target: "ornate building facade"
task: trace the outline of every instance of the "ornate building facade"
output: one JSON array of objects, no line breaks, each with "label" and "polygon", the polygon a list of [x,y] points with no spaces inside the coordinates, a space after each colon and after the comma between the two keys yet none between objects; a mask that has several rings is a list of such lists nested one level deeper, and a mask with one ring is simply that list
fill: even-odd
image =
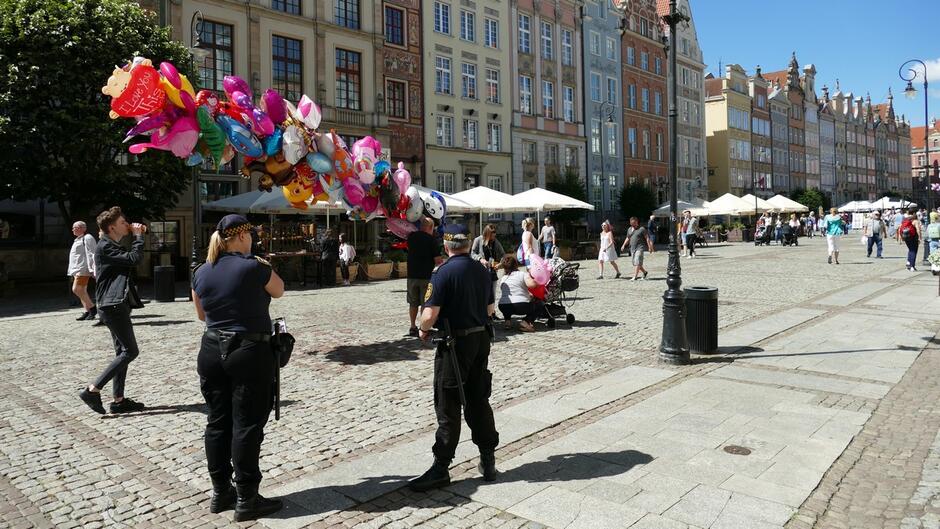
[{"label": "ornate building facade", "polygon": [[384,105],[390,131],[390,145],[393,162],[403,161],[417,183],[426,181],[424,173],[424,85],[422,55],[422,13],[420,0],[386,0],[382,6],[383,34],[384,39],[382,53],[384,76]]}]

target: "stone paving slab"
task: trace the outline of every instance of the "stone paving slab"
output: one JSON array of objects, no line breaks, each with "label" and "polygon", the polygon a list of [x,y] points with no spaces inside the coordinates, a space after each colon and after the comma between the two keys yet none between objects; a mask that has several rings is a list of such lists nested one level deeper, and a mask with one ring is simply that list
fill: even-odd
[{"label": "stone paving slab", "polygon": [[850,287],[816,300],[814,303],[818,305],[829,305],[842,307],[846,307],[854,304],[867,297],[883,289],[892,285],[891,283],[877,282],[868,282]]},{"label": "stone paving slab", "polygon": [[798,388],[847,394],[867,398],[879,399],[884,397],[891,387],[884,384],[869,383],[844,380],[802,373],[772,371],[740,366],[730,365],[711,372],[708,376],[748,382],[788,386]]},{"label": "stone paving slab", "polygon": [[784,310],[767,317],[746,324],[726,332],[720,333],[718,339],[719,349],[723,349],[730,353],[754,343],[759,342],[793,327],[826,313],[822,310],[803,308],[793,308]]}]

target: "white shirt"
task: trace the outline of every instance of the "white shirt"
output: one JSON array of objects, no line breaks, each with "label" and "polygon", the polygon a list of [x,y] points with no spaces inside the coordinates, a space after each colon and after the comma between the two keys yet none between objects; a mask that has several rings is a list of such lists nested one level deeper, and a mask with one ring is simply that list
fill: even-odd
[{"label": "white shirt", "polygon": [[503,304],[527,302],[531,301],[532,297],[525,282],[525,272],[521,270],[517,270],[503,277],[500,284],[500,295],[499,304]]},{"label": "white shirt", "polygon": [[69,257],[68,276],[82,275],[85,276],[89,275],[94,276],[96,268],[95,259],[95,252],[96,242],[93,236],[87,233],[81,237],[76,237],[71,247]]},{"label": "white shirt", "polygon": [[349,244],[344,242],[340,247],[339,254],[339,259],[344,262],[348,264],[354,260],[356,256],[356,252],[354,247]]}]

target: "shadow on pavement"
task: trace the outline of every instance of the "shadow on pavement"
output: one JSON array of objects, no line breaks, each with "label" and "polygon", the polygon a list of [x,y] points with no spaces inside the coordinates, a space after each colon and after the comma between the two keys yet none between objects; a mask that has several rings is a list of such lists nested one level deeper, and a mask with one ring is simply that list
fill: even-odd
[{"label": "shadow on pavement", "polygon": [[[107,414],[102,416],[103,419],[111,419],[144,416],[150,416],[185,413],[194,413],[207,414],[207,407],[205,403],[193,403],[191,404],[168,405],[147,407],[143,411],[134,413],[122,414]],[[297,402],[296,400],[281,400],[279,405],[283,408],[291,405]]]},{"label": "shadow on pavement", "polygon": [[407,337],[390,341],[357,345],[343,345],[326,352],[325,357],[328,361],[338,362],[344,365],[371,365],[384,362],[413,361],[419,358],[417,351],[431,348],[417,338]]},{"label": "shadow on pavement", "polygon": [[194,320],[162,320],[160,321],[155,321],[135,322],[135,326],[151,326],[158,327],[176,325],[185,324],[189,324],[194,322]]}]

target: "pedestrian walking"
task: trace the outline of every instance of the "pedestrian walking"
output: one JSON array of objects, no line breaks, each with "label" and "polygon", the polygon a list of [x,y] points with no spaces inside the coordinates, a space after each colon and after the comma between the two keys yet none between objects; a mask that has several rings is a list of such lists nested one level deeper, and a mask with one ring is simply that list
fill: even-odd
[{"label": "pedestrian walking", "polygon": [[325,286],[335,286],[336,280],[336,276],[335,271],[339,256],[339,242],[333,229],[328,229],[325,233],[324,237],[321,243],[321,264],[322,268],[321,277],[321,284]]},{"label": "pedestrian walking", "polygon": [[824,231],[826,235],[828,255],[828,263],[840,264],[838,259],[840,250],[839,241],[843,233],[843,217],[838,214],[837,208],[830,208],[830,214],[825,216],[823,220]]},{"label": "pedestrian walking", "polygon": [[790,217],[789,223],[788,224],[790,228],[793,238],[793,244],[798,247],[798,241],[800,233],[800,229],[801,225],[799,219],[798,221],[797,216],[794,212]]},{"label": "pedestrian walking", "polygon": [[418,337],[417,317],[436,263],[436,257],[440,255],[440,251],[437,240],[434,236],[434,223],[429,217],[421,217],[420,222],[420,229],[410,233],[407,238],[408,247],[407,268],[406,296],[409,307],[409,331],[407,336]]},{"label": "pedestrian walking", "polygon": [[687,229],[689,221],[691,218],[691,210],[684,210],[681,219],[679,226],[679,233],[681,244],[681,251],[680,256],[684,257],[687,256],[688,249],[687,234]]},{"label": "pedestrian walking", "polygon": [[409,489],[420,492],[450,484],[449,466],[454,456],[460,437],[461,406],[480,454],[479,470],[485,481],[494,481],[497,477],[495,453],[499,438],[489,400],[492,389],[492,373],[487,369],[492,329],[491,316],[494,312],[494,300],[489,274],[469,257],[470,243],[465,226],[454,224],[445,227],[444,247],[449,259],[433,274],[426,295],[420,326],[421,340],[428,340],[431,327],[449,328],[450,335],[438,343],[434,361],[434,400],[438,426],[433,447],[434,464],[423,474],[409,483]]},{"label": "pedestrian walking", "polygon": [[[128,224],[121,209],[115,206],[99,214],[96,220],[102,234],[95,249],[96,277],[96,288],[95,297],[100,317],[110,331],[116,356],[100,375],[80,393],[80,399],[94,411],[100,414],[106,414],[101,397],[101,390],[108,382],[112,382],[113,401],[109,404],[109,411],[113,414],[141,411],[144,405],[125,396],[125,383],[128,366],[138,355],[139,351],[130,316],[131,309],[142,307],[131,274],[143,258],[144,236],[148,227],[139,223]],[[134,237],[130,252],[118,243],[131,232]]]},{"label": "pedestrian walking", "polygon": [[651,254],[655,251],[655,247],[657,236],[656,232],[658,226],[655,215],[650,215],[649,219],[646,226],[649,237],[652,245],[650,251]]},{"label": "pedestrian walking", "polygon": [[940,250],[940,213],[934,211],[930,213],[930,222],[925,231],[925,236],[929,242],[929,251],[931,254]]},{"label": "pedestrian walking", "polygon": [[877,248],[876,254],[876,258],[881,259],[883,251],[883,240],[887,235],[887,228],[881,217],[881,212],[875,211],[872,217],[865,227],[865,235],[868,237],[867,242],[867,257],[871,257],[873,248]]},{"label": "pedestrian walking", "polygon": [[521,224],[522,232],[521,241],[517,253],[517,260],[524,266],[530,265],[530,256],[534,254],[538,255],[539,251],[535,235],[532,233],[535,228],[535,220],[532,218],[525,218]]},{"label": "pedestrian walking", "polygon": [[917,218],[917,209],[911,208],[899,226],[898,231],[898,237],[907,247],[908,251],[907,255],[906,268],[912,272],[916,272],[916,259],[920,241],[923,235],[923,230],[920,222]]},{"label": "pedestrian walking", "polygon": [[350,275],[349,268],[356,258],[356,251],[354,247],[346,242],[344,234],[340,234],[338,239],[339,245],[339,250],[338,254],[341,273],[341,277],[343,278],[344,286],[350,286]]},{"label": "pedestrian walking", "polygon": [[208,408],[205,436],[206,459],[213,490],[209,512],[218,513],[235,507],[234,521],[254,520],[282,509],[282,500],[264,498],[258,491],[262,476],[259,466],[263,430],[270,414],[277,366],[271,345],[272,323],[269,312],[270,300],[284,295],[284,283],[268,262],[251,254],[251,224],[242,215],[226,215],[218,224],[210,239],[206,263],[196,269],[193,276],[192,297],[198,318],[206,324],[197,359],[200,388]]},{"label": "pedestrian walking", "polygon": [[629,245],[631,249],[632,261],[634,268],[634,275],[630,281],[635,281],[638,279],[646,280],[648,272],[644,267],[645,250],[652,252],[653,244],[648,231],[645,227],[640,227],[638,217],[631,217],[630,222],[630,226],[621,249],[622,250]]},{"label": "pedestrian walking", "polygon": [[604,264],[609,262],[616,272],[615,279],[619,278],[621,275],[616,261],[618,256],[616,250],[614,236],[611,224],[606,220],[602,223],[601,230],[598,260],[599,268],[599,275],[596,279],[603,279],[604,271]]},{"label": "pedestrian walking", "polygon": [[533,296],[530,290],[538,287],[538,283],[532,277],[527,270],[521,268],[514,256],[507,255],[500,261],[499,268],[503,270],[503,276],[499,286],[498,308],[504,319],[504,328],[510,329],[512,325],[511,318],[514,314],[524,316],[523,320],[520,324],[520,330],[527,332],[535,331],[534,322],[537,316],[543,312],[543,304]]},{"label": "pedestrian walking", "polygon": [[474,239],[471,249],[471,259],[480,262],[490,275],[494,290],[494,296],[496,291],[498,281],[497,268],[503,258],[505,253],[503,247],[496,236],[496,229],[494,225],[489,224],[484,227],[482,234]]},{"label": "pedestrian walking", "polygon": [[78,297],[84,309],[83,314],[76,319],[77,321],[96,320],[97,308],[86,290],[90,280],[95,274],[95,260],[96,242],[93,236],[87,233],[87,224],[82,221],[76,221],[72,227],[72,232],[75,237],[71,246],[69,254],[69,263],[67,273],[73,280],[72,289],[73,294]]},{"label": "pedestrian walking", "polygon": [[541,256],[547,260],[553,257],[556,246],[556,231],[550,218],[546,217],[544,220],[544,225],[541,230],[539,237],[539,241],[541,244],[542,251]]},{"label": "pedestrian walking", "polygon": [[695,258],[695,245],[697,242],[700,234],[699,219],[692,215],[691,211],[687,210],[685,213],[687,214],[686,230],[684,234],[683,233],[686,242],[686,246],[688,250],[688,258]]}]

